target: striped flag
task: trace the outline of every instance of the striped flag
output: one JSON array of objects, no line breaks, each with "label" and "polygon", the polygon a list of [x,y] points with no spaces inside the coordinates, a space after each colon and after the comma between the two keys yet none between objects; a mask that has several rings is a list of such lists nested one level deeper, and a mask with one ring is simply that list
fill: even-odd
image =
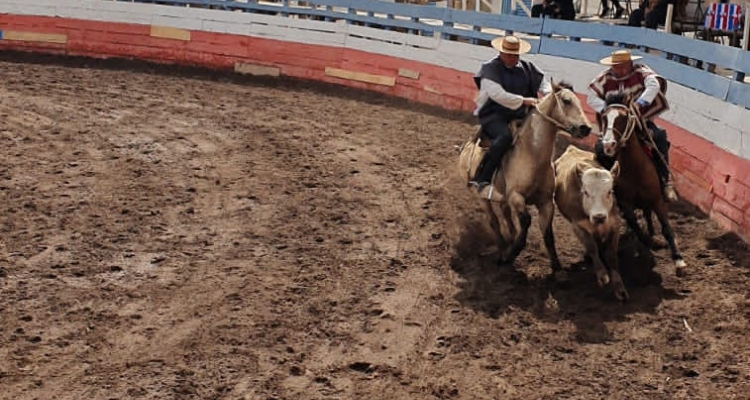
[{"label": "striped flag", "polygon": [[726,31],[733,31],[741,28],[740,23],[742,16],[742,8],[739,4],[719,3],[714,3],[709,6],[705,16],[704,26],[710,29]]}]

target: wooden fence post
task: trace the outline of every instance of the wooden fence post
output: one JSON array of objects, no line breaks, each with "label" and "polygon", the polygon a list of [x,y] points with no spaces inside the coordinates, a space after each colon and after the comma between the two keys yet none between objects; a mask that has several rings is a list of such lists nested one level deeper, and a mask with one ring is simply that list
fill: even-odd
[{"label": "wooden fence post", "polygon": [[749,22],[750,16],[750,3],[744,3],[744,20],[742,41],[742,49],[746,51],[750,49],[748,41],[750,40],[750,20]]},{"label": "wooden fence post", "polygon": [[666,33],[672,33],[672,26],[674,9],[674,5],[670,3],[668,5],[665,23],[665,29]]}]

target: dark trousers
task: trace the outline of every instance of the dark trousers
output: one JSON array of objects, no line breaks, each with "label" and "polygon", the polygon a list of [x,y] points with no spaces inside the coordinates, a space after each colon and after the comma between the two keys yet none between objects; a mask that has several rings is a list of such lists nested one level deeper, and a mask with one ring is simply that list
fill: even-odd
[{"label": "dark trousers", "polygon": [[[602,11],[604,12],[610,9],[609,8],[608,0],[601,0]],[[611,1],[613,5],[616,9],[619,9],[624,8],[620,5],[619,0],[611,0]]]},{"label": "dark trousers", "polygon": [[[658,175],[662,184],[666,183],[669,179],[669,157],[668,153],[670,146],[667,136],[666,130],[658,127],[651,121],[647,121],[646,125],[652,133],[652,137],[657,148],[658,152],[652,152],[652,161],[654,164]],[[614,165],[615,159],[604,154],[603,147],[601,139],[596,142],[595,147],[596,160],[605,168],[609,169]]]},{"label": "dark trousers", "polygon": [[572,1],[568,0],[564,0],[557,2],[558,1],[551,2],[546,6],[542,4],[533,5],[531,11],[531,16],[535,18],[546,17],[554,19],[573,20],[575,19],[575,8]]},{"label": "dark trousers", "polygon": [[631,26],[640,27],[645,19],[645,27],[651,29],[657,29],[659,24],[665,23],[666,17],[666,11],[659,10],[655,9],[648,13],[644,15],[644,10],[640,8],[632,11],[629,17],[628,25]]},{"label": "dark trousers", "polygon": [[508,124],[509,120],[502,116],[498,116],[487,122],[482,125],[483,134],[491,139],[491,144],[480,165],[476,174],[476,181],[481,182],[491,182],[493,174],[500,164],[504,155],[512,145],[512,137],[510,133]]}]

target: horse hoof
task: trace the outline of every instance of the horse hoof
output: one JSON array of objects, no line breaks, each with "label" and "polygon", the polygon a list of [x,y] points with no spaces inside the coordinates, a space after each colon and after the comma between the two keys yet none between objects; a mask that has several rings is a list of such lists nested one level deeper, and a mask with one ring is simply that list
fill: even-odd
[{"label": "horse hoof", "polygon": [[500,266],[504,266],[511,265],[513,264],[513,260],[511,260],[506,257],[500,257],[497,262],[497,265]]},{"label": "horse hoof", "polygon": [[614,289],[614,294],[618,301],[623,302],[625,302],[629,300],[629,294],[626,289],[622,286]]},{"label": "horse hoof", "polygon": [[651,241],[650,248],[653,250],[658,250],[663,249],[668,247],[668,244],[666,240],[657,238],[653,238]]},{"label": "horse hoof", "polygon": [[682,259],[677,259],[679,260],[675,260],[675,273],[677,277],[683,277],[687,276],[687,266],[684,260]]},{"label": "horse hoof", "polygon": [[570,276],[567,271],[561,270],[553,272],[552,277],[553,278],[555,283],[560,284],[567,284],[571,282],[571,280]]}]

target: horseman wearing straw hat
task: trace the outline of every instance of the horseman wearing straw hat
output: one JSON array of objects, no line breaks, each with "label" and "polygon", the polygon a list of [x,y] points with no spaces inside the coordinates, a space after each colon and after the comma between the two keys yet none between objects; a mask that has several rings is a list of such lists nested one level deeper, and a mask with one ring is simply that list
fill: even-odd
[{"label": "horseman wearing straw hat", "polygon": [[498,56],[484,63],[474,78],[478,91],[476,102],[477,106],[474,112],[481,125],[483,134],[491,139],[491,144],[470,184],[476,185],[479,195],[486,197],[491,187],[492,176],[501,163],[503,157],[513,143],[508,122],[524,118],[528,112],[528,108],[538,103],[538,93],[546,94],[552,91],[551,84],[542,71],[531,62],[520,59],[520,55],[527,53],[532,47],[529,43],[513,35],[508,36],[495,38],[490,45],[499,52]]},{"label": "horseman wearing straw hat", "polygon": [[[664,95],[667,88],[666,80],[657,74],[645,64],[633,62],[643,57],[633,55],[627,50],[617,50],[601,60],[600,64],[609,66],[589,83],[589,94],[587,102],[594,110],[600,113],[605,109],[607,95],[619,92],[632,95],[635,99],[635,104],[645,120],[659,154],[655,152],[652,158],[661,181],[664,196],[667,201],[676,201],[677,197],[671,182],[668,162],[669,158],[668,151],[670,146],[666,131],[656,126],[651,119],[669,109],[668,104]],[[612,158],[605,155],[600,141],[595,144],[595,151],[598,161],[604,166],[610,166],[615,162]]]}]

